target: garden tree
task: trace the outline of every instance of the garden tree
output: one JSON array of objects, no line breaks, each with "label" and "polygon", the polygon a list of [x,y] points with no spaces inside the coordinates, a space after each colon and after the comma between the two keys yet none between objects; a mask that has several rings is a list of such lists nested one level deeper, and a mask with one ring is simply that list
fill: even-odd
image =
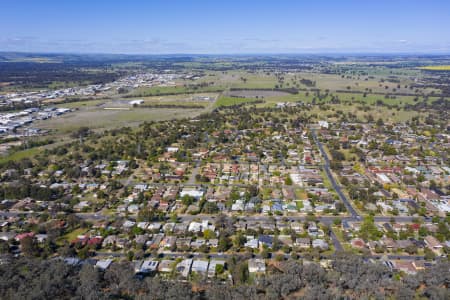
[{"label": "garden tree", "polygon": [[75,250],[73,246],[67,243],[61,247],[58,248],[58,254],[63,257],[75,257],[77,254],[76,250]]},{"label": "garden tree", "polygon": [[343,221],[339,218],[335,218],[333,221],[333,224],[336,226],[340,226],[342,222]]},{"label": "garden tree", "polygon": [[343,152],[336,150],[332,150],[330,151],[332,156],[333,160],[342,161],[346,160],[345,159],[345,156]]},{"label": "garden tree", "polygon": [[208,245],[207,244],[202,244],[198,249],[200,252],[204,253],[208,253],[209,251],[210,250]]},{"label": "garden tree", "polygon": [[73,230],[77,225],[79,225],[81,220],[74,214],[69,214],[66,219],[67,224],[69,228]]},{"label": "garden tree", "polygon": [[384,143],[381,149],[382,150],[384,155],[395,155],[397,154],[397,150],[392,146],[388,144]]},{"label": "garden tree", "polygon": [[292,185],[293,183],[293,182],[289,175],[286,176],[284,181],[285,185]]},{"label": "garden tree", "polygon": [[224,273],[225,269],[224,265],[222,264],[216,264],[215,269],[215,273],[218,275],[220,275]]},{"label": "garden tree", "polygon": [[48,201],[49,199],[53,199],[60,198],[63,193],[63,189],[51,189],[47,187],[34,184],[28,181],[29,180],[20,179],[12,185],[0,185],[0,194],[2,198],[19,199],[29,197],[39,200]]},{"label": "garden tree", "polygon": [[1,240],[0,241],[0,254],[4,254],[9,253],[9,243],[7,241]]},{"label": "garden tree", "polygon": [[175,213],[170,214],[170,221],[176,223],[178,222],[178,214],[174,212]]},{"label": "garden tree", "polygon": [[408,254],[412,255],[417,254],[418,250],[416,246],[414,245],[410,245],[406,247],[405,250]]},{"label": "garden tree", "polygon": [[246,237],[240,232],[239,232],[234,236],[233,241],[233,245],[235,248],[239,248],[244,246],[246,241]]},{"label": "garden tree", "polygon": [[222,231],[222,233],[226,234],[228,236],[234,234],[235,230],[234,226],[233,225],[233,219],[221,213],[216,217],[216,221],[215,224],[216,228]]},{"label": "garden tree", "polygon": [[224,234],[221,234],[219,237],[217,250],[220,252],[224,252],[228,250],[231,246],[232,243],[231,242],[230,238]]},{"label": "garden tree", "polygon": [[256,185],[250,185],[247,190],[251,198],[252,197],[256,197],[258,194],[258,186]]},{"label": "garden tree", "polygon": [[369,150],[374,150],[378,149],[378,143],[374,140],[373,140],[369,142],[368,147]]},{"label": "garden tree", "polygon": [[340,177],[339,180],[342,185],[347,186],[348,186],[350,182],[347,177]]},{"label": "garden tree", "polygon": [[282,245],[279,239],[278,240],[278,236],[274,236],[273,238],[272,245],[272,250],[274,251],[278,251],[281,247]]},{"label": "garden tree", "polygon": [[438,187],[436,181],[434,180],[430,180],[429,185],[430,189],[434,190]]},{"label": "garden tree", "polygon": [[58,247],[56,243],[53,241],[49,239],[47,239],[47,240],[43,242],[40,253],[41,257],[46,258],[53,256],[53,255],[57,250]]},{"label": "garden tree", "polygon": [[161,221],[165,219],[165,214],[161,211],[152,208],[148,208],[149,207],[139,210],[137,220],[140,221],[148,221],[146,222],[153,221]]},{"label": "garden tree", "polygon": [[234,201],[240,199],[240,196],[238,190],[234,189],[231,193],[230,195],[230,199]]},{"label": "garden tree", "polygon": [[77,251],[77,254],[80,259],[86,259],[93,253],[90,253],[89,248],[86,246],[82,248]]},{"label": "garden tree", "polygon": [[188,206],[195,202],[195,198],[191,196],[187,195],[184,195],[182,198],[182,203],[187,206]]},{"label": "garden tree", "polygon": [[360,236],[365,240],[377,240],[381,238],[383,233],[379,231],[376,226],[374,222],[374,217],[372,216],[365,216],[359,232]]},{"label": "garden tree", "polygon": [[216,203],[207,201],[203,206],[203,212],[207,214],[213,214],[218,212],[219,210],[219,209]]},{"label": "garden tree", "polygon": [[426,260],[433,260],[436,256],[436,254],[434,252],[427,248],[425,248],[424,251],[424,256]]},{"label": "garden tree", "polygon": [[139,192],[138,195],[137,199],[137,203],[143,203],[145,199],[144,193],[143,192]]},{"label": "garden tree", "polygon": [[264,248],[261,252],[260,254],[261,258],[267,259],[270,258],[270,252],[266,249],[268,248]]},{"label": "garden tree", "polygon": [[244,283],[248,282],[249,278],[249,276],[248,265],[246,261],[233,266],[233,268],[230,268],[230,270],[232,274],[233,280],[238,283]]},{"label": "garden tree", "polygon": [[135,256],[133,251],[131,250],[130,249],[127,253],[127,259],[130,261],[132,261],[134,257]]},{"label": "garden tree", "polygon": [[210,240],[216,238],[216,235],[214,231],[210,229],[205,229],[203,232],[203,237],[208,240]]},{"label": "garden tree", "polygon": [[36,240],[35,238],[30,236],[26,236],[20,240],[20,247],[23,254],[27,256],[37,256],[40,254],[40,250]]},{"label": "garden tree", "polygon": [[275,260],[279,262],[284,260],[284,255],[282,254],[278,254],[275,256]]},{"label": "garden tree", "polygon": [[341,161],[333,160],[331,160],[330,163],[330,168],[333,170],[339,170],[343,169],[343,166]]},{"label": "garden tree", "polygon": [[335,205],[336,210],[338,213],[341,212],[345,212],[346,210],[346,209],[345,205],[341,202],[337,202]]},{"label": "garden tree", "polygon": [[445,240],[450,240],[450,231],[446,223],[442,221],[439,221],[438,224],[438,231],[436,235],[436,238],[442,242],[447,241]]}]

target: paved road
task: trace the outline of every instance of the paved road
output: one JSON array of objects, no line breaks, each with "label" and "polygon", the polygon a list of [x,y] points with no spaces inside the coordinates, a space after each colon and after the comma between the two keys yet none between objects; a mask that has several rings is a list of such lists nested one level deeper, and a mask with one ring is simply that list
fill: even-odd
[{"label": "paved road", "polygon": [[191,174],[187,182],[186,181],[186,185],[196,185],[196,177],[199,173],[200,169],[199,171],[200,165],[200,161],[195,161],[194,163],[195,165],[193,166]]},{"label": "paved road", "polygon": [[424,220],[424,218],[419,216],[420,217],[404,216],[396,216],[392,217],[388,216],[377,216],[375,217],[374,218],[375,222],[389,222],[393,219],[398,223],[410,223],[417,219],[418,220]]},{"label": "paved road", "polygon": [[331,240],[332,240],[335,250],[335,252],[339,252],[344,251],[344,249],[341,244],[339,240],[335,234],[332,228],[330,228],[330,232],[329,232]]},{"label": "paved road", "polygon": [[[243,253],[200,253],[168,252],[160,252],[155,258],[164,258],[169,259],[184,258],[191,257],[189,258],[209,259],[211,258],[222,259],[239,256],[257,258],[261,258],[261,254]],[[370,255],[366,258],[376,259],[378,260],[386,258],[390,260],[425,260],[424,256],[414,255],[409,256],[407,255]],[[119,252],[114,253],[110,252],[104,252],[100,251],[95,253],[96,256],[103,257],[123,258],[128,254]],[[333,258],[334,254],[329,255],[322,255],[321,258]],[[289,259],[292,256],[289,254],[283,254],[285,259]],[[152,257],[152,255],[147,253],[144,257],[148,258]],[[298,254],[298,258],[304,258],[304,255]],[[276,254],[271,253],[272,256]]]},{"label": "paved road", "polygon": [[40,213],[38,212],[21,211],[19,212],[15,211],[13,212],[7,211],[9,212],[4,211],[0,211],[0,217],[4,217],[5,218],[21,216],[26,215],[30,215],[34,214],[38,215]]},{"label": "paved road", "polygon": [[[281,221],[285,220],[289,222],[300,221],[305,221],[310,217],[305,215],[293,216],[278,216],[256,215],[249,215],[247,216],[237,216],[237,219],[255,222]],[[75,213],[76,216],[86,220],[90,219],[93,220],[105,220],[113,217],[117,217],[117,215],[112,216],[104,215],[103,215],[101,211],[97,212]],[[335,219],[339,219],[342,221],[356,221],[352,216],[317,216],[316,220],[326,225],[332,224]],[[193,215],[186,214],[188,215],[179,215],[179,218],[184,221],[191,221],[195,219],[203,219],[212,221],[217,217],[214,215],[207,215],[203,214]],[[39,212],[31,212],[27,211],[15,212],[17,211],[11,212],[0,211],[0,217],[7,218],[34,214],[39,215]],[[397,223],[412,223],[415,219],[424,220],[424,217],[395,216],[394,218]],[[376,216],[374,218],[375,222],[390,222],[393,218],[389,216]]]},{"label": "paved road", "polygon": [[[312,131],[313,138],[320,151],[325,163],[323,167],[333,187],[344,204],[351,216],[320,216],[315,219],[326,225],[331,225],[334,220],[338,218],[342,220],[351,221],[361,220],[361,217],[353,207],[350,202],[337,183],[331,172],[329,159],[327,154],[324,149],[322,144],[317,138],[316,131]],[[285,220],[292,222],[297,221],[305,221],[309,216],[276,216],[253,215],[249,216],[238,216],[238,219],[249,221],[265,222],[269,222]],[[212,254],[192,253],[188,254],[182,253],[163,253],[159,255],[175,258],[188,256],[195,257],[207,257],[224,258],[230,254]],[[399,223],[409,223],[418,218],[422,217],[398,216],[392,217],[378,216],[374,218],[376,222],[389,222],[393,219]],[[83,219],[94,220],[102,220],[109,219],[111,216],[105,216],[100,211],[95,213],[76,213],[77,216]],[[182,215],[178,217],[183,221],[191,221],[195,219],[214,221],[215,216],[211,215]],[[195,176],[198,175],[200,162],[196,161],[191,175],[188,181],[181,186],[202,186],[195,183]],[[404,259],[409,260],[414,259],[419,260],[423,260],[424,256],[396,255],[387,255],[389,259],[401,260]],[[331,228],[329,235],[333,243],[336,252],[344,250],[339,240]],[[25,215],[34,214],[34,212],[6,212],[0,211],[0,217],[13,217],[21,215]],[[124,253],[96,252],[100,256],[106,256],[121,257],[125,255]],[[229,184],[225,185],[219,184],[215,184],[215,186],[231,186],[244,187],[249,186],[244,184]],[[386,256],[378,255],[372,255],[369,257],[379,259]],[[172,185],[166,183],[156,184],[154,183],[150,185],[157,186],[161,185],[164,186]],[[126,186],[132,183],[132,177],[130,176],[126,182]],[[284,158],[281,156],[282,164],[285,165]],[[243,253],[232,254],[234,255],[248,255]],[[252,257],[259,257],[257,254]],[[284,255],[287,257],[290,255]]]},{"label": "paved road", "polygon": [[[162,253],[161,256],[174,258],[191,256],[194,257],[204,257],[225,258],[229,256],[242,255],[249,255],[245,253],[230,254],[222,253],[211,253],[207,254],[199,253]],[[300,221],[305,220],[307,216],[280,217],[260,216],[242,216],[237,219],[252,221],[258,221],[262,222],[267,221],[273,221],[285,219],[289,221]],[[423,260],[424,256],[410,255],[387,255],[388,259],[397,260]],[[109,216],[105,216],[99,213],[76,213],[77,216],[84,219],[93,219],[100,220],[109,218]],[[351,217],[324,216],[322,217],[317,217],[318,221],[326,225],[332,224],[333,220],[337,218],[344,220],[355,220]],[[198,218],[214,221],[215,216],[207,215],[182,215],[179,219],[189,221]],[[333,231],[332,229],[329,234],[337,253],[344,250],[340,242]],[[11,217],[22,215],[34,214],[31,212],[0,212],[0,216]],[[125,257],[126,253],[97,252],[98,256]],[[413,217],[398,217],[399,221],[410,222]],[[380,259],[387,256],[383,255],[371,255],[370,258]],[[389,221],[391,217],[378,217],[379,221]],[[286,253],[285,258],[290,257]],[[260,257],[257,255],[253,255],[253,257]]]},{"label": "paved road", "polygon": [[315,131],[313,129],[312,134],[313,138],[319,149],[321,153],[325,163],[324,164],[324,169],[333,187],[337,193],[339,197],[344,204],[347,209],[352,216],[354,218],[358,220],[360,219],[360,217],[347,198],[342,191],[340,186],[338,185],[333,176],[330,169],[330,162],[327,154],[324,149],[322,144],[318,139]]},{"label": "paved road", "polygon": [[[425,260],[425,258],[424,256],[414,255],[387,255],[387,257],[390,260]],[[372,258],[381,259],[381,258],[386,257],[386,255],[371,255]]]},{"label": "paved road", "polygon": [[[300,221],[305,221],[310,217],[305,215],[291,216],[278,216],[256,215],[249,215],[247,216],[237,216],[237,219],[254,222],[266,222],[281,221],[285,220],[289,222]],[[111,216],[103,215],[101,211],[97,212],[75,213],[76,216],[86,220],[105,220],[113,217],[117,217],[117,215]],[[339,219],[342,221],[356,221],[352,216],[317,216],[316,220],[326,225],[332,224],[335,219]],[[179,215],[180,220],[185,221],[191,221],[195,219],[201,219],[213,221],[216,217],[215,215],[207,215],[203,214],[193,215],[186,214],[188,215]],[[39,216],[39,212],[30,212],[26,211],[18,212],[10,212],[0,211],[0,217],[6,217],[4,218],[35,214]],[[397,223],[410,223],[416,219],[422,220],[425,218],[421,217],[397,216],[394,218]],[[385,216],[375,216],[375,222],[390,222],[393,217]]]},{"label": "paved road", "polygon": [[[339,197],[344,204],[351,216],[327,216],[317,217],[318,221],[326,225],[331,225],[336,218],[343,220],[352,221],[361,220],[361,217],[353,207],[350,202],[337,183],[331,172],[329,158],[323,147],[322,143],[318,140],[315,130],[312,131],[313,138],[318,147],[325,162],[323,166],[328,178]],[[307,219],[307,216],[274,216],[254,215],[252,216],[238,216],[238,219],[249,221],[254,221],[261,222],[287,220],[291,222],[298,221],[303,221]],[[99,220],[108,219],[110,216],[105,216],[100,212],[95,213],[77,213],[76,215],[83,219]],[[195,219],[214,221],[215,216],[207,215],[183,215],[179,218],[184,221],[191,221]],[[184,186],[201,186],[195,183],[195,177],[199,171],[199,166],[200,162],[196,161],[190,178]],[[344,250],[339,240],[331,228],[329,234],[336,252]],[[412,222],[415,217],[403,216],[396,216],[394,218],[396,222]],[[400,256],[390,255],[391,259],[420,259],[420,257],[410,256]],[[379,216],[374,218],[376,222],[389,222],[393,217],[389,217]],[[20,215],[21,213],[17,212],[0,212],[0,216],[5,216],[7,217]],[[248,185],[240,184],[231,184],[227,186],[236,186],[245,187]],[[171,184],[152,184],[153,186],[162,185],[166,186]],[[100,252],[99,255],[110,255],[110,253],[104,253]],[[192,256],[203,255],[198,253],[192,253]],[[131,184],[131,176],[126,183]],[[183,254],[172,254],[169,255],[185,255]],[[282,156],[282,164],[284,164],[284,160]],[[29,214],[29,212],[24,212],[23,214]],[[221,186],[221,184],[216,184],[216,186]],[[377,258],[377,256],[373,256],[372,257]],[[222,257],[223,253],[219,256]]]}]

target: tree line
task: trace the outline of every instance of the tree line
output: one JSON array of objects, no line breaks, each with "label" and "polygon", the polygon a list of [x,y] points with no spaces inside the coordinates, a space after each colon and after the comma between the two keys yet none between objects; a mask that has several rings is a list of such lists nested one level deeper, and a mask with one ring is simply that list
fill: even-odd
[{"label": "tree line", "polygon": [[28,258],[4,258],[0,267],[0,298],[5,299],[140,299],[321,299],[383,299],[387,298],[404,299],[422,298],[435,299],[448,299],[450,295],[448,287],[450,281],[449,262],[442,262],[434,266],[429,270],[420,272],[416,275],[402,275],[391,271],[381,263],[368,263],[363,258],[347,254],[339,254],[327,269],[314,262],[308,263],[290,259],[268,266],[268,275],[259,277],[249,276],[246,262],[237,257],[229,259],[226,267],[232,275],[233,282],[224,282],[214,278],[208,281],[199,276],[189,282],[182,280],[175,275],[165,279],[158,277],[137,277],[130,262],[115,262],[106,271],[102,271],[87,263],[75,266],[67,264],[60,259],[41,260]]}]

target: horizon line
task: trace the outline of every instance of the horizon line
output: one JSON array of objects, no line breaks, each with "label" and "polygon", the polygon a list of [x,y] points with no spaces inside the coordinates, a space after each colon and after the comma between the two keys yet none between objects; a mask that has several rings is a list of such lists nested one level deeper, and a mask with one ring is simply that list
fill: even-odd
[{"label": "horizon line", "polygon": [[215,53],[201,52],[178,52],[156,53],[123,53],[103,52],[99,52],[55,51],[16,51],[0,50],[0,54],[10,53],[25,54],[55,55],[100,55],[145,56],[178,56],[182,55],[187,56],[252,56],[256,55],[260,56],[281,55],[335,55],[373,55],[377,56],[388,55],[416,55],[439,56],[445,56],[450,55],[450,51],[446,52],[432,51],[393,51],[381,52],[357,51],[339,52],[341,51],[333,52],[323,52],[319,51],[309,52],[234,52]]}]

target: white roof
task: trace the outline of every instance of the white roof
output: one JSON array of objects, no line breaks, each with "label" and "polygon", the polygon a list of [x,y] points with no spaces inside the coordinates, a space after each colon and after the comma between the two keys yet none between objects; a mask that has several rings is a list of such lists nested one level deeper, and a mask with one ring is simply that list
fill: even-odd
[{"label": "white roof", "polygon": [[208,261],[200,260],[195,260],[192,265],[192,271],[197,272],[207,272],[209,263]]},{"label": "white roof", "polygon": [[159,262],[154,260],[146,260],[142,263],[141,268],[141,270],[144,271],[155,271],[157,269]]},{"label": "white roof", "polygon": [[180,193],[180,197],[182,197],[186,195],[188,195],[192,197],[197,198],[197,199],[202,197],[204,193],[204,191],[202,190],[187,189],[183,189]]},{"label": "white roof", "polygon": [[96,263],[95,267],[99,268],[103,270],[105,270],[111,265],[112,261],[112,259],[103,259],[105,260],[100,260]]}]

